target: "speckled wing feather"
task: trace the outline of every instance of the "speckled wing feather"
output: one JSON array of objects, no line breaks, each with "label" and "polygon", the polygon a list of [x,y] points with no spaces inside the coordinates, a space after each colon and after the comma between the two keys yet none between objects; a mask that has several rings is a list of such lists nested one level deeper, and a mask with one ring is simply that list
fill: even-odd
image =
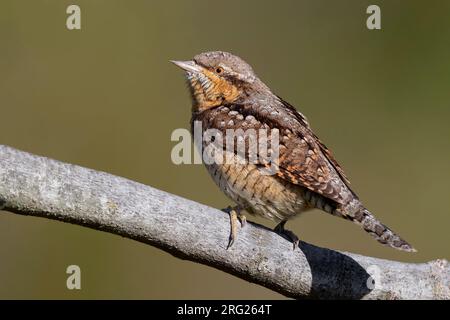
[{"label": "speckled wing feather", "polygon": [[[292,106],[281,98],[277,97],[284,108],[291,116],[297,120],[298,125],[293,125],[294,129],[293,135],[288,136],[286,140],[287,150],[280,154],[280,170],[279,175],[293,183],[301,185],[319,194],[340,204],[344,204],[351,199],[357,198],[356,194],[351,190],[349,181],[346,177],[342,169],[329,150],[312,131],[305,117]],[[280,127],[284,125],[282,120]]]},{"label": "speckled wing feather", "polygon": [[302,186],[339,204],[345,204],[352,193],[347,185],[347,181],[336,161],[332,158],[331,154],[312,132],[304,117],[291,106],[283,104],[281,99],[267,104],[255,103],[248,101],[244,104],[240,105],[223,106],[203,113],[201,117],[206,127],[222,130],[240,128],[245,129],[252,128],[256,129],[263,128],[278,129],[280,138],[279,159],[279,169],[277,176],[294,184]]},{"label": "speckled wing feather", "polygon": [[299,112],[290,104],[284,100],[280,97],[278,97],[281,102],[287,109],[291,110],[294,115],[296,115],[297,119],[307,128],[311,136],[313,136],[319,146],[321,150],[328,160],[332,165],[348,188],[350,188],[350,182],[346,176],[342,168],[336,160],[330,150],[322,142],[315,134],[311,129],[305,117]]}]

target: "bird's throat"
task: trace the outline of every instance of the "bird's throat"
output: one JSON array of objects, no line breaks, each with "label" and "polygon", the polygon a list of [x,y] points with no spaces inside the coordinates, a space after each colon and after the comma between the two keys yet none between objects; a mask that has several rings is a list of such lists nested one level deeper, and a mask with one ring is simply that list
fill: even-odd
[{"label": "bird's throat", "polygon": [[202,111],[216,107],[217,107],[225,103],[232,103],[240,96],[240,90],[235,85],[207,70],[201,73],[187,73],[188,84],[191,92],[192,102],[192,111]]}]

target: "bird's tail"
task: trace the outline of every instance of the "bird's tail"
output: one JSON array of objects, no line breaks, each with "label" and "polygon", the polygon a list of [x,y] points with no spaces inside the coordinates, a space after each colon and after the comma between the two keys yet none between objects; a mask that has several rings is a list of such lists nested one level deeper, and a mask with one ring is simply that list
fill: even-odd
[{"label": "bird's tail", "polygon": [[369,211],[366,208],[362,207],[361,210],[354,215],[352,215],[352,220],[358,224],[362,226],[362,228],[375,238],[376,240],[384,245],[400,250],[410,252],[418,252],[411,245],[401,238],[390,229],[375,218],[375,216]]}]

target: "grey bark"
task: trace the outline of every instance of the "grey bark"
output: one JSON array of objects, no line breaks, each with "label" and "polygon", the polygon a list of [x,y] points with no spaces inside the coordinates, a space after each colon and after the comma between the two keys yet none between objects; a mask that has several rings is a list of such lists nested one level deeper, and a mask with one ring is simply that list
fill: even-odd
[{"label": "grey bark", "polygon": [[230,227],[228,215],[221,211],[121,177],[34,155],[5,146],[0,146],[0,209],[23,215],[37,216],[71,223],[116,234],[154,246],[166,251],[177,257],[208,265],[293,298],[346,299],[450,299],[450,266],[446,260],[437,260],[419,264],[390,261],[322,248],[302,242],[299,250],[293,251],[292,244],[266,227],[251,222],[239,231],[239,236],[233,247],[226,251]]}]

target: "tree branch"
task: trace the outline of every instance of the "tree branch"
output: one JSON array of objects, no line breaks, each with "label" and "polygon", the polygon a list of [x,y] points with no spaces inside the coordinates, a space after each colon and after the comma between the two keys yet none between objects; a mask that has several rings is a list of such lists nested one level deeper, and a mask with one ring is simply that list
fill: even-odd
[{"label": "tree branch", "polygon": [[[292,244],[265,227],[254,223],[248,223],[231,249],[226,250],[229,232],[229,218],[226,213],[127,179],[42,157],[37,156],[5,146],[0,146],[0,209],[24,215],[29,215],[58,220],[116,234],[158,247],[177,257],[208,265],[252,282],[257,283],[292,298],[351,299],[450,299],[450,266],[446,260],[439,260],[418,264],[396,262],[321,248],[302,242],[299,250],[293,251]],[[373,288],[369,273],[378,280]]]}]

